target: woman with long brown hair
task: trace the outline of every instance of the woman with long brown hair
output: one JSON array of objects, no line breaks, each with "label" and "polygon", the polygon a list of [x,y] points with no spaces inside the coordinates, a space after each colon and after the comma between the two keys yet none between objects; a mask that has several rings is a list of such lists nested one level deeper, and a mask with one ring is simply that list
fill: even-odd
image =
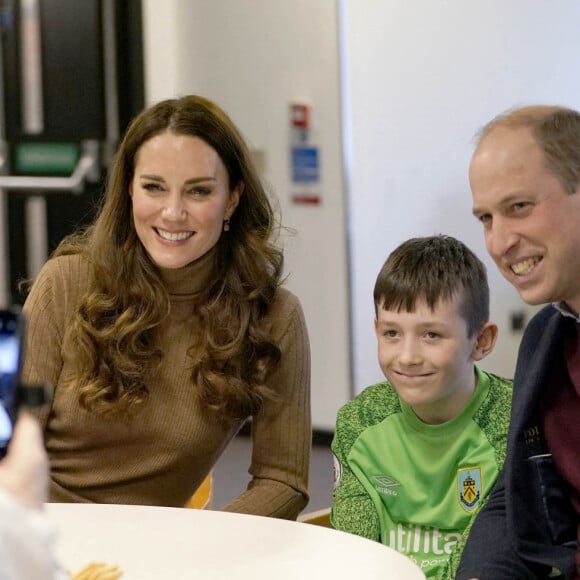
[{"label": "woman with long brown hair", "polygon": [[129,127],[115,157],[103,203],[94,224],[62,241],[35,281],[23,308],[28,318],[28,337],[23,379],[27,384],[49,382],[55,386],[53,401],[41,417],[51,468],[51,501],[94,502],[183,506],[211,469],[240,426],[250,416],[253,442],[249,489],[225,507],[229,510],[294,519],[306,504],[310,441],[310,358],[307,331],[299,300],[280,284],[284,257],[272,238],[277,230],[274,213],[241,134],[218,105],[195,95],[160,102],[138,115]]}]

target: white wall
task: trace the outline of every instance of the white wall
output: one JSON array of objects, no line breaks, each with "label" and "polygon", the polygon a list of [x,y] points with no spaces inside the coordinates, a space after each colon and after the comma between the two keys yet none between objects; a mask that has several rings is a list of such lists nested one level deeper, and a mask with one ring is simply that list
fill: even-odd
[{"label": "white wall", "polygon": [[[284,225],[296,229],[296,236],[284,235],[288,287],[300,297],[309,328],[313,363],[312,384],[313,425],[319,429],[333,429],[337,410],[351,396],[346,235],[342,171],[337,4],[332,0],[143,0],[146,74],[146,99],[149,104],[160,99],[188,93],[197,93],[214,100],[224,108],[244,133],[251,146],[264,154],[265,175],[277,195]],[[311,103],[315,136],[321,155],[320,207],[292,205],[289,157],[289,103],[297,98]]]},{"label": "white wall", "polygon": [[345,101],[348,105],[349,155],[347,161],[349,205],[349,236],[351,241],[354,380],[356,391],[382,378],[376,359],[376,347],[372,324],[373,315],[372,290],[377,273],[390,250],[409,237],[446,233],[460,238],[487,263],[492,295],[492,316],[500,327],[500,337],[494,353],[483,366],[511,376],[521,334],[511,333],[508,324],[510,310],[532,310],[524,306],[514,289],[499,276],[485,249],[481,228],[472,216],[467,171],[475,131],[502,110],[518,105],[545,102],[580,108],[580,3],[576,0],[437,0],[342,0]]}]

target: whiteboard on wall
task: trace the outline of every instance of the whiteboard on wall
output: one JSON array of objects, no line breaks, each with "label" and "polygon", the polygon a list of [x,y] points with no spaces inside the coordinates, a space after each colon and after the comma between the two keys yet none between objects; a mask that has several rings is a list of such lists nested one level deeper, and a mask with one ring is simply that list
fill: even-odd
[{"label": "whiteboard on wall", "polygon": [[372,290],[376,276],[388,253],[408,237],[445,233],[460,238],[482,258],[488,267],[492,299],[492,317],[501,329],[495,352],[481,365],[506,376],[512,375],[521,334],[510,331],[510,313],[522,311],[529,317],[533,310],[524,305],[513,288],[497,272],[486,252],[481,227],[472,216],[467,170],[477,129],[506,108],[535,103],[554,103],[580,109],[580,1],[562,0],[556,3],[540,0],[448,0],[436,2],[429,0],[340,0],[344,116],[348,138],[345,158],[348,191],[353,365],[355,391],[383,378],[377,362],[373,320]]}]

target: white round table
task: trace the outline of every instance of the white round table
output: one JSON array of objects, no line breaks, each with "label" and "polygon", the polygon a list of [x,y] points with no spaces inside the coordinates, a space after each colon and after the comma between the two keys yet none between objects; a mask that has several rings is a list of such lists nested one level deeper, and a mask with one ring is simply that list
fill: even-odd
[{"label": "white round table", "polygon": [[306,523],[293,522],[263,517],[202,510],[138,506],[91,504],[46,504],[47,514],[58,529],[56,556],[65,568],[76,571],[93,561],[119,565],[124,574],[121,580],[250,580],[262,579],[283,580],[334,579],[355,580],[424,580],[424,574],[407,557],[381,544],[339,531]]}]

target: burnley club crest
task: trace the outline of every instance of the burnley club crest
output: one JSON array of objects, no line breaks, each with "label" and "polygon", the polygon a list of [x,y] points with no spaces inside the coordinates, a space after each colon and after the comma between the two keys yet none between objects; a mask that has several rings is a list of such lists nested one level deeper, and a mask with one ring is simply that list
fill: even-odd
[{"label": "burnley club crest", "polygon": [[473,512],[477,507],[482,494],[481,472],[481,468],[464,468],[457,471],[457,485],[458,499],[461,506],[466,512]]}]

